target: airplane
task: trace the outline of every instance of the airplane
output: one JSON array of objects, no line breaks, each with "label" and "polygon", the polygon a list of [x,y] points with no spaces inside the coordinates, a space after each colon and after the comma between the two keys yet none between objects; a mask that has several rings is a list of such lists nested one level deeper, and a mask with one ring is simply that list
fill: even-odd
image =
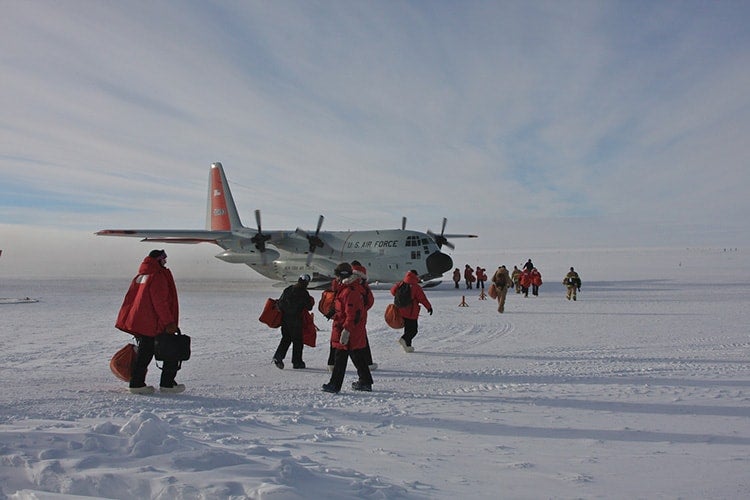
[{"label": "airplane", "polygon": [[296,282],[301,274],[311,275],[310,288],[328,286],[334,276],[334,269],[339,263],[357,260],[367,268],[369,282],[378,283],[394,283],[400,281],[408,270],[416,270],[425,286],[438,285],[443,274],[453,268],[452,258],[441,251],[442,246],[455,248],[448,238],[476,238],[478,235],[444,234],[446,222],[444,217],[440,235],[429,230],[425,233],[406,229],[406,218],[402,219],[402,229],[351,231],[321,231],[324,217],[320,214],[314,233],[298,228],[294,230],[266,231],[262,229],[260,211],[255,209],[256,229],[245,227],[241,222],[222,164],[216,161],[210,166],[205,230],[153,229],[103,229],[94,234],[102,236],[139,237],[145,242],[155,242],[193,244],[206,242],[215,244],[225,250],[214,257],[228,263],[245,264],[266,278],[287,283]]}]

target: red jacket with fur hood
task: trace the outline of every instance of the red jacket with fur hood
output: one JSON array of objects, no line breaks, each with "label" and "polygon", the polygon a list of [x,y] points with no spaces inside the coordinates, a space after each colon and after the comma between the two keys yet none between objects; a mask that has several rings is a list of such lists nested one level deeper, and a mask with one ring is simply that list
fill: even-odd
[{"label": "red jacket with fur hood", "polygon": [[137,275],[132,281],[119,312],[115,326],[122,331],[136,335],[154,337],[165,332],[165,327],[171,323],[178,326],[178,298],[176,288],[172,274],[170,270],[160,265],[157,259],[147,256],[140,265]]},{"label": "red jacket with fur hood", "polygon": [[[352,276],[336,283],[335,312],[331,335],[331,344],[335,349],[354,350],[363,348],[367,345],[366,332],[367,306],[367,290],[362,286],[360,277],[356,275]],[[348,344],[340,344],[340,338],[343,330],[348,330],[350,334]]]}]

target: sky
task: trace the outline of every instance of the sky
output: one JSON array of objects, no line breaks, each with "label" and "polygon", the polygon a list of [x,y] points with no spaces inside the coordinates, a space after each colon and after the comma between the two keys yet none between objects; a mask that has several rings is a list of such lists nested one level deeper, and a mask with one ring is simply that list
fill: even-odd
[{"label": "sky", "polygon": [[245,225],[254,226],[253,211],[260,208],[267,229],[313,228],[319,214],[326,216],[324,230],[398,228],[404,215],[410,228],[439,230],[442,217],[448,217],[447,232],[480,234],[480,239],[460,242],[458,252],[495,248],[749,245],[750,154],[745,143],[750,134],[750,4],[741,1],[581,2],[394,1],[162,2],[7,1],[0,22],[0,174],[0,247],[11,253],[13,244],[34,248],[50,234],[69,236],[73,248],[110,248],[92,233],[103,228],[203,228],[210,162],[222,161]]}]

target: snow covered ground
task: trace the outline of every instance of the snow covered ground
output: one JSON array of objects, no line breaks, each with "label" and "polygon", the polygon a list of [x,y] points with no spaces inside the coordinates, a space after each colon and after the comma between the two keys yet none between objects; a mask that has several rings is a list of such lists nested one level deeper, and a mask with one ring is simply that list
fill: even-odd
[{"label": "snow covered ground", "polygon": [[[404,353],[381,317],[390,297],[385,289],[377,290],[368,325],[375,361],[379,364],[372,393],[353,392],[348,386],[357,376],[350,365],[341,394],[323,393],[329,324],[317,314],[319,347],[305,350],[306,370],[277,370],[270,361],[279,336],[256,320],[266,297],[280,295],[280,289],[261,279],[201,280],[188,278],[189,269],[173,268],[181,301],[181,329],[192,336],[193,356],[177,377],[189,390],[179,395],[132,396],[107,368],[110,356],[130,338],[112,326],[130,278],[1,279],[0,297],[39,298],[39,303],[0,304],[0,498],[271,498],[403,498],[407,499],[504,498],[747,498],[750,494],[750,251],[743,249],[684,249],[565,251],[473,256],[471,266],[520,265],[531,256],[546,279],[538,298],[509,295],[505,315],[497,314],[495,303],[447,283],[426,291],[435,308],[434,316],[422,315],[414,353]],[[566,301],[561,281],[570,264],[580,271],[584,286],[577,302]],[[158,385],[158,371],[153,364],[147,382]],[[464,294],[469,307],[458,307]]]}]

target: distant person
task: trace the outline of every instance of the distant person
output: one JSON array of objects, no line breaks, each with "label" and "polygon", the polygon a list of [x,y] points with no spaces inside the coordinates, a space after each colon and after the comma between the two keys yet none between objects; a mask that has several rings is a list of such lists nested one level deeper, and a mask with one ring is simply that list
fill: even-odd
[{"label": "distant person", "polygon": [[453,273],[453,279],[455,286],[456,289],[460,289],[459,284],[461,280],[461,273],[459,269],[457,268],[456,267]]},{"label": "distant person", "polygon": [[511,287],[514,287],[517,294],[521,293],[520,279],[522,272],[518,267],[514,265],[514,268],[511,275],[512,283]]},{"label": "distant person", "polygon": [[[137,356],[133,366],[129,389],[132,394],[150,394],[155,392],[154,387],[145,384],[148,367],[154,356],[155,337],[162,334],[178,334],[179,308],[177,291],[171,271],[166,267],[167,253],[163,250],[152,250],[144,259],[131,283],[119,312],[115,327],[133,335],[137,343]],[[180,365],[178,361],[169,361],[165,360],[161,370],[160,391],[167,393],[179,393],[185,391],[185,385],[176,383],[175,378]]]},{"label": "distant person", "polygon": [[505,265],[501,265],[495,272],[492,278],[492,281],[496,288],[497,293],[498,311],[499,313],[503,313],[508,289],[512,284],[512,280]]},{"label": "distant person", "polygon": [[[404,279],[393,286],[390,291],[394,298],[395,304],[400,295],[399,291],[408,289],[407,304],[400,306],[398,303],[399,310],[404,321],[404,332],[398,341],[406,353],[415,352],[411,342],[418,332],[418,319],[421,308],[420,305],[424,306],[431,316],[433,313],[433,309],[422,288],[419,284],[419,276],[415,270],[411,270],[404,275]],[[402,289],[402,285],[407,285],[403,288]]]},{"label": "distant person", "polygon": [[477,286],[476,284],[477,289],[485,290],[484,289],[485,281],[487,280],[487,276],[485,272],[485,269],[478,266],[477,265],[476,272],[476,278]]},{"label": "distant person", "polygon": [[528,297],[529,289],[531,286],[531,270],[524,269],[521,273],[519,279],[519,284],[521,288],[521,293],[523,293],[524,297]]},{"label": "distant person", "polygon": [[303,360],[303,314],[307,314],[313,307],[315,300],[308,292],[308,288],[311,278],[309,274],[303,274],[298,278],[297,283],[286,287],[277,302],[278,309],[282,312],[281,333],[281,339],[273,356],[273,362],[277,368],[284,369],[283,361],[291,344],[292,347],[292,364],[294,369],[304,369],[306,366]]},{"label": "distant person", "polygon": [[323,391],[331,393],[338,393],[342,387],[348,361],[350,356],[357,370],[358,380],[352,383],[352,389],[371,392],[373,381],[367,362],[365,348],[367,343],[366,328],[365,324],[367,308],[365,302],[366,293],[361,284],[361,278],[353,273],[352,266],[348,263],[341,263],[334,270],[337,282],[336,288],[335,311],[331,335],[331,343],[335,349],[334,366],[329,382],[322,386]]},{"label": "distant person", "polygon": [[538,296],[539,292],[539,287],[543,284],[542,279],[541,273],[535,268],[533,268],[530,273],[531,284],[532,290],[532,295]]},{"label": "distant person", "polygon": [[474,271],[469,264],[466,264],[465,267],[464,272],[464,276],[466,287],[466,289],[472,289],[473,285],[474,280],[475,282]]},{"label": "distant person", "polygon": [[581,280],[578,274],[571,266],[570,269],[563,280],[563,284],[565,285],[567,290],[566,299],[576,301],[577,299],[577,291],[580,291],[581,285]]},{"label": "distant person", "polygon": [[531,260],[532,259],[528,259],[526,263],[524,265],[522,270],[529,271],[529,272],[535,267]]}]

